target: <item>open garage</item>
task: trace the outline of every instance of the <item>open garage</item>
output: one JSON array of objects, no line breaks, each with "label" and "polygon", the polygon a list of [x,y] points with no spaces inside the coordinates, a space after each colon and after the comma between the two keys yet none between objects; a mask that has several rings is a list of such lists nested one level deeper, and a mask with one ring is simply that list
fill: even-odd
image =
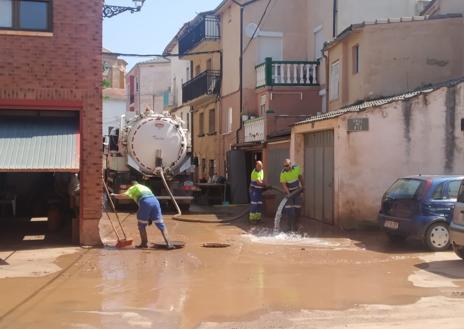
[{"label": "open garage", "polygon": [[44,241],[48,243],[78,243],[79,223],[79,205],[80,195],[79,182],[80,144],[79,111],[41,111],[1,110],[0,115],[0,238],[2,242],[10,244],[29,243],[35,244],[39,241]]}]

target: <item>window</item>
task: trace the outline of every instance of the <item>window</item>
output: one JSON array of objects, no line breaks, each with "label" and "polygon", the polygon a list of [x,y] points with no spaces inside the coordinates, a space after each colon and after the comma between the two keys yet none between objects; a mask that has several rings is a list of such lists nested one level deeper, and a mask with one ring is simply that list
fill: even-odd
[{"label": "window", "polygon": [[24,30],[39,31],[52,31],[52,21],[51,16],[52,9],[51,0],[0,0],[0,28],[3,29]]},{"label": "window", "polygon": [[191,67],[187,67],[186,70],[186,79],[184,80],[189,81],[191,79],[190,68]]},{"label": "window", "polygon": [[190,130],[190,113],[187,113],[186,120],[187,129]]},{"label": "window", "polygon": [[202,176],[205,176],[206,172],[206,159],[203,158],[201,161],[201,168]]},{"label": "window", "polygon": [[462,202],[460,203],[464,202],[464,182],[462,185],[461,183],[458,194],[457,202]]},{"label": "window", "polygon": [[130,76],[129,79],[129,92],[130,104],[134,103],[135,101],[135,78],[134,76]]},{"label": "window", "polygon": [[209,116],[209,134],[211,134],[215,133],[216,129],[215,128],[215,110],[213,109],[214,110],[210,110],[208,114]]},{"label": "window", "polygon": [[204,113],[200,113],[199,116],[199,132],[200,136],[204,136]]},{"label": "window", "polygon": [[352,53],[353,69],[353,74],[355,74],[359,73],[359,45],[355,45],[352,49]]},{"label": "window", "polygon": [[457,199],[458,193],[461,183],[461,181],[453,181],[449,183],[448,188],[448,199]]},{"label": "window", "polygon": [[444,183],[442,183],[436,187],[432,195],[432,199],[435,200],[443,200],[445,198],[444,193]]},{"label": "window", "polygon": [[212,60],[211,58],[207,60],[207,69],[208,71],[212,70]]},{"label": "window", "polygon": [[337,100],[339,99],[340,85],[340,61],[337,61],[331,64],[330,73],[330,88],[329,93],[331,102],[332,101]]},{"label": "window", "polygon": [[322,52],[324,45],[324,40],[323,29],[321,25],[314,30],[314,48],[315,54],[314,52],[314,57],[316,60],[322,58]]},{"label": "window", "polygon": [[195,76],[198,76],[201,72],[201,66],[199,65],[198,64],[195,68]]},{"label": "window", "polygon": [[260,115],[263,116],[266,112],[267,96],[268,95],[261,95],[260,98]]},{"label": "window", "polygon": [[228,110],[226,120],[227,118],[226,127],[226,133],[230,133],[232,132],[233,116],[233,109],[231,106]]},{"label": "window", "polygon": [[215,167],[215,160],[209,160],[209,177],[213,177],[214,176],[216,172]]},{"label": "window", "polygon": [[415,179],[399,179],[393,184],[387,192],[385,196],[400,200],[409,199],[413,199],[417,197],[420,193],[423,185],[424,185],[424,181]]}]

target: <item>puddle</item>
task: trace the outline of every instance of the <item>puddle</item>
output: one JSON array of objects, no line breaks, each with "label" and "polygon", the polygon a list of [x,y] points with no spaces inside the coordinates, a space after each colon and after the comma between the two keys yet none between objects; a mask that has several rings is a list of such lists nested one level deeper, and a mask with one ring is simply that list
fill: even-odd
[{"label": "puddle", "polygon": [[310,235],[306,234],[291,233],[287,233],[281,232],[275,235],[272,230],[268,229],[260,229],[258,230],[251,230],[249,234],[242,235],[242,237],[254,243],[273,245],[279,245],[298,246],[305,247],[305,246],[317,248],[338,248],[346,246],[345,244],[327,239],[311,237]]}]

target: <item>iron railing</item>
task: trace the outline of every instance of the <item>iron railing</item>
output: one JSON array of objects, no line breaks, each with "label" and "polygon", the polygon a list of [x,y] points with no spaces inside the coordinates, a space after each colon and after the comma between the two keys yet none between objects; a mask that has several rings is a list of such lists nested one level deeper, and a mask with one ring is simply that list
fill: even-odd
[{"label": "iron railing", "polygon": [[202,17],[198,23],[193,26],[183,35],[179,39],[179,53],[181,56],[186,54],[194,48],[200,43],[204,40],[215,40],[220,38],[220,21],[218,16],[207,15]]},{"label": "iron railing", "polygon": [[206,95],[218,95],[220,90],[221,76],[221,71],[208,70],[201,73],[197,76],[191,80],[183,84],[183,94],[182,92],[183,103],[186,103],[199,97]]}]

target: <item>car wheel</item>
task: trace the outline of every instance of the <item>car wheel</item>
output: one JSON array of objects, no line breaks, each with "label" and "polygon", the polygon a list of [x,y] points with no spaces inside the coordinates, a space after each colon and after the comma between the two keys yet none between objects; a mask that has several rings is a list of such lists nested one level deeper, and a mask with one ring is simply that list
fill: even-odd
[{"label": "car wheel", "polygon": [[459,246],[453,245],[453,249],[457,256],[458,256],[464,260],[464,248],[463,246]]},{"label": "car wheel", "polygon": [[450,245],[450,238],[448,226],[446,223],[440,222],[431,225],[428,229],[425,236],[425,242],[428,248],[433,251],[444,251],[449,249]]},{"label": "car wheel", "polygon": [[407,238],[407,236],[403,235],[396,234],[392,233],[387,233],[387,235],[390,241],[392,242],[399,243],[404,242]]}]

